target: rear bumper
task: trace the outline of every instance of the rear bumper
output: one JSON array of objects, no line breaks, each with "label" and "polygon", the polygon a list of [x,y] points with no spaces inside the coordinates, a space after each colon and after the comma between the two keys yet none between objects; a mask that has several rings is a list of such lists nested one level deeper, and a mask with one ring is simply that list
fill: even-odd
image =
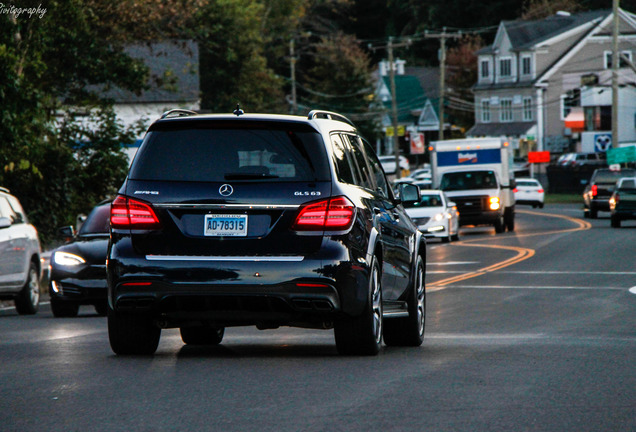
[{"label": "rear bumper", "polygon": [[320,253],[310,257],[164,257],[135,255],[126,238],[113,245],[107,267],[109,306],[118,312],[149,313],[159,320],[165,320],[171,327],[185,321],[204,320],[220,326],[247,325],[277,326],[324,321],[340,313],[358,316],[366,305],[369,268],[339,242],[326,240]]}]

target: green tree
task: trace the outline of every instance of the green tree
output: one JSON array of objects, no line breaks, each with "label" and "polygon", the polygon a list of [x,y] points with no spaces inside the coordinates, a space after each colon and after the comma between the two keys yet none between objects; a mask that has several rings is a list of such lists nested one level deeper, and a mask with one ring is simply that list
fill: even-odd
[{"label": "green tree", "polygon": [[301,104],[305,110],[314,109],[322,109],[338,112],[350,117],[369,139],[375,138],[379,128],[378,123],[380,116],[374,104],[374,88],[371,74],[370,59],[353,36],[339,32],[322,38],[315,46],[315,50],[310,59],[310,63],[303,75],[304,83],[299,92]]},{"label": "green tree", "polygon": [[198,11],[196,18],[197,26],[193,34],[194,38],[199,42],[202,99],[201,108],[215,112],[231,112],[238,102],[249,112],[283,110],[282,82],[268,66],[264,52],[264,39],[262,30],[263,4],[253,0],[211,0]]}]

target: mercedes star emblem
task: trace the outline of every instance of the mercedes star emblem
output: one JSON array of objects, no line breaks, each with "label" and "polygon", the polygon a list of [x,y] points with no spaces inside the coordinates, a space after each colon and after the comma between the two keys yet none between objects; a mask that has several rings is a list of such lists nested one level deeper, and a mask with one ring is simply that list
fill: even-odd
[{"label": "mercedes star emblem", "polygon": [[231,185],[227,184],[223,184],[219,189],[220,196],[221,195],[226,197],[229,196],[233,193],[233,188]]}]

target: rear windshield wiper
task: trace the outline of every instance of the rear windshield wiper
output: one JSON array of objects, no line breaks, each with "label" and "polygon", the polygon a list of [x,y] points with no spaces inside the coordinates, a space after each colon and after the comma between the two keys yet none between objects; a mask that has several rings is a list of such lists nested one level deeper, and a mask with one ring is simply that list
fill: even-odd
[{"label": "rear windshield wiper", "polygon": [[263,179],[272,179],[279,178],[279,176],[270,174],[260,173],[226,173],[224,176],[225,180],[240,180]]}]

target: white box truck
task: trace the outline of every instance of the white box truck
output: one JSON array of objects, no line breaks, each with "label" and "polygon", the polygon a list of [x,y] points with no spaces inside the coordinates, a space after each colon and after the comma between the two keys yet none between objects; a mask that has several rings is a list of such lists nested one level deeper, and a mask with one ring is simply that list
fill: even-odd
[{"label": "white box truck", "polygon": [[460,213],[460,225],[493,225],[497,233],[514,230],[514,209],[515,203],[514,192],[515,182],[512,170],[512,153],[508,142],[499,138],[464,139],[435,141],[429,146],[433,180],[433,187],[444,191],[451,201],[455,202]]}]

